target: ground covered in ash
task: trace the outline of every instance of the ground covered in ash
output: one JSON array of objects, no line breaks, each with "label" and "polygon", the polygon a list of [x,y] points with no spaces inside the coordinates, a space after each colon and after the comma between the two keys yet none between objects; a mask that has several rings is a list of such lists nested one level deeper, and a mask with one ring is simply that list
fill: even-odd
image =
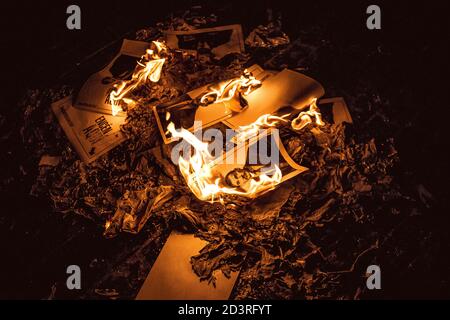
[{"label": "ground covered in ash", "polygon": [[[240,274],[232,293],[232,299],[344,299],[380,297],[405,297],[405,292],[394,287],[411,281],[411,275],[432,273],[448,243],[442,242],[441,234],[430,232],[424,217],[437,207],[435,198],[402,164],[402,156],[397,150],[397,138],[409,120],[398,115],[404,111],[391,96],[391,88],[383,87],[371,71],[390,55],[389,49],[381,46],[367,54],[363,48],[353,45],[346,46],[328,37],[326,31],[316,26],[303,30],[293,39],[283,32],[283,19],[272,16],[272,20],[246,33],[246,54],[229,54],[219,61],[204,56],[202,60],[173,56],[165,67],[160,82],[139,88],[134,94],[141,103],[129,113],[123,129],[129,140],[88,166],[80,161],[49,108],[51,103],[76,91],[72,86],[62,85],[28,90],[19,103],[21,119],[16,128],[9,129],[3,123],[2,142],[6,147],[13,138],[20,139],[27,157],[16,164],[19,172],[2,173],[1,191],[20,184],[23,191],[31,195],[36,206],[52,209],[37,209],[32,217],[3,216],[1,223],[9,229],[6,234],[10,243],[24,237],[30,241],[45,239],[45,228],[53,230],[53,237],[34,245],[40,254],[26,270],[24,287],[41,298],[86,298],[101,299],[134,298],[171,230],[176,229],[192,232],[210,243],[199,254],[191,259],[193,269],[200,279],[214,285],[213,271],[219,269],[226,275],[240,269]],[[301,71],[323,83],[327,97],[343,96],[353,118],[353,124],[326,124],[311,133],[312,124],[299,132],[286,132],[283,141],[292,157],[310,169],[257,200],[234,197],[225,198],[225,204],[201,202],[192,195],[175,166],[153,150],[162,143],[150,105],[167,102],[199,86],[240,75],[243,69],[255,63],[272,70],[291,69]],[[188,12],[178,18],[167,18],[163,23],[137,31],[135,39],[149,41],[159,39],[161,29],[169,27],[179,30],[224,24],[219,15],[196,15]],[[87,280],[81,294],[66,291],[64,271],[57,268],[68,261],[81,265]],[[365,271],[370,264],[382,265],[384,294],[371,292],[366,288]],[[153,201],[160,193],[166,193],[142,229],[137,235],[130,233]],[[448,278],[443,277],[434,284],[439,294],[449,287]],[[50,156],[54,164],[37,166],[43,156]],[[9,255],[12,260],[21,260],[20,248]],[[27,220],[25,225],[17,225],[17,219]],[[32,251],[34,246],[27,244],[22,249]],[[427,286],[423,278],[418,286]],[[33,225],[47,225],[42,230]]]}]

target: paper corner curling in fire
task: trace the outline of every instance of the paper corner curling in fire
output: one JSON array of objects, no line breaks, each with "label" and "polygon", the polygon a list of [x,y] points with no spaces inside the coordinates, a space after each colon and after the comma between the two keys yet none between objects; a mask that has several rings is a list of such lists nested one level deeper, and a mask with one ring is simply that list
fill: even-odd
[{"label": "paper corner curling in fire", "polygon": [[152,41],[151,48],[148,48],[145,53],[138,62],[135,71],[134,71],[130,80],[124,81],[114,85],[115,89],[110,92],[109,101],[111,105],[111,111],[113,116],[117,115],[119,112],[123,111],[121,103],[131,106],[135,103],[135,101],[126,97],[129,93],[140,85],[146,83],[148,79],[152,82],[158,82],[161,76],[163,66],[166,60],[164,56],[168,50],[164,42],[160,41]]}]

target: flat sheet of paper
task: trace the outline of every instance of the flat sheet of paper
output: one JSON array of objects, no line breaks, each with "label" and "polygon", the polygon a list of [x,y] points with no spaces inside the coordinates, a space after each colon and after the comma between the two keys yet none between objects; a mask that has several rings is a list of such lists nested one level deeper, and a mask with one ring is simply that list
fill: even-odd
[{"label": "flat sheet of paper", "polygon": [[120,126],[125,122],[125,116],[114,116],[102,113],[76,108],[73,106],[71,97],[69,96],[53,103],[51,107],[66,135],[82,160],[87,163],[94,161],[96,159],[124,141],[126,138],[120,130]]},{"label": "flat sheet of paper", "polygon": [[220,271],[215,273],[216,279],[216,287],[206,281],[200,282],[198,276],[194,273],[190,262],[190,258],[198,253],[207,243],[191,234],[181,234],[172,232],[151,269],[149,274],[135,299],[140,300],[224,300],[228,299],[238,275],[238,272],[233,272],[228,280]]}]

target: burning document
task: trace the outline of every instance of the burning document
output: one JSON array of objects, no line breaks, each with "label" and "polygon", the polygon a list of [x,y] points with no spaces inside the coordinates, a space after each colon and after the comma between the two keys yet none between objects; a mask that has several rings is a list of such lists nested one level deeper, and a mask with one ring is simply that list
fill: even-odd
[{"label": "burning document", "polygon": [[[222,201],[225,195],[235,195],[253,198],[273,189],[279,184],[308,169],[294,162],[288,154],[279,138],[278,127],[284,126],[292,130],[302,130],[310,124],[317,126],[323,125],[320,112],[316,104],[317,98],[324,94],[324,89],[318,82],[304,75],[286,69],[275,75],[265,72],[255,65],[252,70],[258,72],[259,79],[247,70],[238,79],[231,79],[220,84],[199,89],[200,94],[190,93],[192,99],[165,106],[157,106],[154,110],[160,131],[165,143],[182,140],[172,147],[172,161],[178,164],[180,171],[188,186],[197,198],[206,201]],[[207,129],[203,134],[202,129]]]},{"label": "burning document", "polygon": [[181,127],[193,132],[195,122],[201,123],[202,128],[207,128],[233,116],[236,112],[240,112],[249,106],[245,102],[248,95],[252,92],[258,89],[261,84],[273,74],[265,71],[259,65],[254,65],[247,69],[240,78],[232,79],[220,83],[202,87],[189,92],[178,99],[167,104],[163,104],[155,106],[153,108],[158,127],[165,143],[169,143],[173,141],[167,125],[172,121],[177,128]]},{"label": "burning document", "polygon": [[246,97],[249,108],[223,121],[229,128],[237,128],[246,125],[255,121],[262,115],[267,114],[272,114],[285,107],[289,107],[300,110],[309,106],[312,100],[323,96],[325,92],[323,87],[315,80],[307,76],[297,72],[286,69],[264,81],[260,89],[253,92]]},{"label": "burning document", "polygon": [[133,104],[133,100],[127,96],[134,89],[148,80],[154,82],[158,82],[165,59],[158,56],[167,50],[165,45],[156,41],[150,43],[125,39],[119,52],[105,68],[89,77],[80,90],[74,104],[70,98],[63,99],[52,105],[53,110],[70,141],[84,162],[89,162],[93,161],[125,140],[125,136],[120,130],[120,126],[125,123],[126,115],[121,106]]},{"label": "burning document", "polygon": [[80,90],[74,104],[74,107],[107,114],[116,114],[120,112],[120,109],[116,110],[112,107],[114,106],[110,99],[111,93],[116,91],[116,86],[132,78],[134,71],[139,60],[150,46],[150,44],[146,42],[129,40],[125,39],[122,44],[120,51],[118,53],[106,67],[89,77]]},{"label": "burning document", "polygon": [[179,157],[179,165],[181,172],[192,192],[201,200],[211,201],[220,200],[226,195],[236,195],[255,198],[273,189],[279,184],[292,178],[308,169],[298,164],[290,157],[281,141],[277,130],[262,130],[245,141],[235,140],[236,144],[228,151],[214,159],[204,150],[196,150],[193,157]]},{"label": "burning document", "polygon": [[[247,70],[252,76],[255,81],[253,86],[249,85],[244,88],[243,95],[235,89],[230,89],[230,84],[243,79],[233,79],[214,86],[207,86],[191,91],[177,101],[164,105],[155,106],[154,111],[159,129],[165,143],[172,142],[167,126],[172,121],[177,129],[181,127],[193,132],[195,122],[201,123],[202,128],[206,128],[221,122],[228,128],[237,129],[252,123],[262,116],[275,113],[280,109],[287,107],[299,110],[308,107],[314,98],[319,98],[324,95],[324,89],[316,80],[299,73],[286,69],[276,74],[263,70],[259,65],[254,65]],[[211,103],[204,103],[209,99],[213,99]]]}]

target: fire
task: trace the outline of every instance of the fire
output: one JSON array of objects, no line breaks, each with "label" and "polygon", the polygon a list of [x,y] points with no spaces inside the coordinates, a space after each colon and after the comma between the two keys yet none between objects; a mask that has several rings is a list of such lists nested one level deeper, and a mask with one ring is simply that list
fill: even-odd
[{"label": "fire", "polygon": [[248,95],[253,90],[261,85],[261,81],[257,80],[246,68],[243,74],[238,78],[223,82],[216,87],[210,87],[208,92],[200,98],[200,103],[205,104],[218,103],[228,101],[234,98],[237,93],[244,95]]},{"label": "fire", "polygon": [[288,118],[290,114],[286,114],[281,117],[267,114],[261,116],[254,122],[246,126],[242,126],[238,129],[235,137],[236,141],[242,142],[247,140],[257,135],[260,129],[266,127],[273,127],[277,126],[281,122],[288,122],[287,118]]},{"label": "fire", "polygon": [[[180,171],[188,186],[195,196],[201,200],[213,202],[217,200],[223,202],[223,195],[239,195],[253,198],[265,191],[272,189],[282,181],[282,173],[279,167],[275,164],[271,169],[264,172],[246,172],[249,176],[248,182],[245,189],[240,189],[227,185],[225,178],[214,170],[215,160],[209,151],[209,143],[201,141],[191,132],[183,128],[177,130],[171,121],[168,126],[168,130],[174,138],[182,138],[194,148],[193,154],[178,158]],[[236,131],[235,142],[245,142],[259,134],[261,129],[275,127],[283,123],[289,123],[289,114],[278,116],[267,114],[259,117],[255,122],[248,125],[239,127]],[[308,111],[301,112],[290,124],[294,130],[300,130],[310,123],[314,123],[320,126],[324,125],[320,112],[316,104],[317,99],[313,99],[311,103]]]},{"label": "fire", "polygon": [[[176,130],[172,121],[168,126],[168,130],[174,138],[182,138],[194,148],[194,153],[185,159],[186,155],[179,158],[179,164],[180,171],[190,189],[196,197],[201,200],[214,202],[218,200],[222,201],[224,195],[239,195],[249,197],[254,197],[264,191],[272,189],[281,182],[282,176],[281,169],[276,165],[268,171],[256,173],[249,171],[250,177],[244,191],[227,185],[223,176],[214,171],[214,158],[210,153],[208,149],[209,144],[200,140],[193,134],[189,131],[183,128]],[[276,117],[268,115],[263,115],[256,122],[249,126],[241,127],[238,131],[242,138],[254,136],[259,129],[264,126],[274,126],[284,119],[280,117]]]},{"label": "fire", "polygon": [[320,126],[324,126],[324,122],[322,121],[322,117],[318,107],[317,108],[316,100],[318,99],[314,98],[311,103],[308,111],[301,112],[293,121],[292,119],[291,125],[294,130],[300,130],[310,123],[314,123]]},{"label": "fire", "polygon": [[122,109],[120,103],[122,102],[128,105],[132,105],[136,102],[129,98],[125,98],[128,93],[129,93],[137,87],[149,80],[153,82],[158,82],[160,78],[165,59],[161,56],[168,51],[163,42],[153,41],[152,43],[155,49],[147,49],[146,52],[138,63],[138,68],[134,72],[131,79],[127,81],[123,81],[119,84],[115,84],[115,89],[110,94],[109,98],[113,115],[117,115]]}]

